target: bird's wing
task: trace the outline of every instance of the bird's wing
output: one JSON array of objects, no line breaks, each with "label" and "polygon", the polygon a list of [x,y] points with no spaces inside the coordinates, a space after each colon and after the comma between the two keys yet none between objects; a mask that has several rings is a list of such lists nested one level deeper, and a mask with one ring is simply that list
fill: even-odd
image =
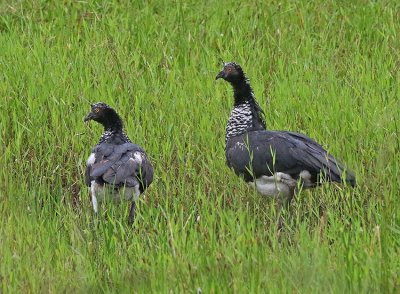
[{"label": "bird's wing", "polygon": [[[143,149],[136,145],[131,143],[126,143],[119,145],[115,145],[103,143],[95,147],[91,156],[95,155],[95,159],[93,163],[88,160],[86,176],[87,180],[87,185],[92,180],[98,178],[107,183],[116,185],[123,184],[130,186],[135,186],[139,184],[142,186],[141,182],[145,181],[145,188],[152,182],[152,167]],[[145,168],[142,166],[146,166],[147,170],[149,170],[148,165],[151,169],[151,179],[148,174],[146,179],[142,179],[143,171]]]},{"label": "bird's wing", "polygon": [[[354,186],[355,184],[355,177],[354,173],[350,170],[343,164],[326,151],[322,146],[310,138],[302,134],[291,132],[280,132],[286,137],[290,140],[296,143],[296,147],[292,151],[296,157],[298,157],[303,164],[307,164],[311,163],[313,167],[318,167],[319,172],[326,176],[329,180],[337,182],[341,182],[341,179],[343,172],[346,172],[346,178],[345,180]],[[300,152],[300,154],[295,154]]]},{"label": "bird's wing", "polygon": [[300,168],[303,164],[300,167],[297,159],[293,155],[290,148],[295,147],[292,141],[286,142],[285,138],[281,138],[278,133],[267,131],[254,131],[235,139],[226,150],[226,156],[228,164],[238,175],[243,175],[246,181],[250,181],[261,176],[270,176],[277,172],[283,172],[289,174],[295,174],[301,172]]},{"label": "bird's wing", "polygon": [[321,146],[313,140],[304,135],[290,132],[264,131],[251,132],[244,136],[241,142],[237,142],[227,149],[227,156],[228,164],[233,167],[236,173],[245,175],[245,180],[252,180],[252,178],[264,175],[271,175],[275,172],[281,172],[296,176],[300,174],[303,170],[307,170],[313,176],[313,180],[316,181],[319,174],[324,173],[328,179],[340,182],[340,176],[344,168],[342,164],[337,161]]}]

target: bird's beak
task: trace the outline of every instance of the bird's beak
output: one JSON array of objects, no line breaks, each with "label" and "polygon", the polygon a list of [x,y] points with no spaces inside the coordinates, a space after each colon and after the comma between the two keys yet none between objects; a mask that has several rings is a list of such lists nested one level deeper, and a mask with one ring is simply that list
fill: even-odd
[{"label": "bird's beak", "polygon": [[94,115],[91,111],[84,119],[84,122],[87,122],[93,119]]},{"label": "bird's beak", "polygon": [[221,73],[220,71],[216,77],[216,80],[220,79],[218,78],[223,78],[225,75],[224,71],[222,69]]}]

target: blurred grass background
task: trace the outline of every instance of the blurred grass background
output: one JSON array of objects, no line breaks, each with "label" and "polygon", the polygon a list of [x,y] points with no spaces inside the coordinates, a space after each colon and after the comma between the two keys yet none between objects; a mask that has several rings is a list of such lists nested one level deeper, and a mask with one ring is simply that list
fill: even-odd
[{"label": "blurred grass background", "polygon": [[[346,293],[353,292],[395,293],[400,291],[399,130],[400,5],[395,1],[146,1],[0,1],[0,282],[4,293],[27,292],[195,292],[200,289],[205,293],[236,292]],[[293,203],[292,217],[285,231],[278,237],[275,228],[275,207],[272,199],[264,199],[238,179],[225,165],[224,150],[225,125],[233,102],[229,85],[214,80],[221,67],[221,60],[239,62],[248,74],[260,104],[266,112],[268,128],[302,132],[315,139],[355,171],[359,185],[354,190],[330,185],[301,193]],[[95,124],[85,125],[82,121],[92,102],[103,101],[115,107],[125,120],[126,130],[131,139],[145,148],[155,165],[156,179],[139,204],[136,226],[132,229],[126,225],[127,205],[103,207],[99,221],[93,218],[88,192],[83,179],[85,162],[103,129]]]}]

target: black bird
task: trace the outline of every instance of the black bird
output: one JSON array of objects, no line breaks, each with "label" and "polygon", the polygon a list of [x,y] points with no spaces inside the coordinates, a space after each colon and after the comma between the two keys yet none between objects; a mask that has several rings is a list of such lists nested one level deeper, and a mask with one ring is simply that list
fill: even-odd
[{"label": "black bird", "polygon": [[104,103],[100,102],[91,105],[91,111],[84,119],[85,122],[93,120],[103,125],[104,131],[98,143],[92,150],[92,152],[87,161],[86,172],[86,184],[90,187],[90,191],[94,212],[98,213],[98,202],[102,202],[106,196],[115,201],[119,201],[123,199],[132,201],[129,216],[128,223],[133,224],[136,210],[136,201],[139,197],[151,183],[153,179],[153,168],[145,152],[140,146],[133,144],[123,130],[123,124],[122,120],[115,110]]},{"label": "black bird", "polygon": [[239,64],[232,62],[224,64],[222,71],[217,75],[216,79],[222,78],[232,85],[234,93],[234,105],[226,129],[226,143],[225,152],[227,164],[238,175],[244,178],[246,182],[255,186],[259,193],[266,196],[277,197],[281,204],[288,204],[298,187],[309,188],[315,187],[324,181],[329,182],[340,182],[344,181],[355,187],[356,182],[354,174],[332,156],[319,144],[305,135],[288,131],[267,131],[263,111],[256,101],[249,81]]}]

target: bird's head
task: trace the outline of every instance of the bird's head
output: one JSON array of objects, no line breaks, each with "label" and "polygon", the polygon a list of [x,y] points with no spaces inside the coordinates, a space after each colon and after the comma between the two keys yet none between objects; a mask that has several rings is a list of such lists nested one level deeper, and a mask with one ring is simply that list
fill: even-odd
[{"label": "bird's head", "polygon": [[222,69],[218,74],[216,77],[216,81],[220,78],[222,78],[232,84],[233,84],[246,80],[245,75],[240,65],[234,62],[226,62],[228,63],[224,63],[224,65]]},{"label": "bird's head", "polygon": [[87,121],[93,120],[101,124],[106,128],[117,126],[122,125],[121,119],[114,109],[105,103],[101,102],[96,103],[91,105],[91,110],[84,119],[84,122],[89,122]]}]

